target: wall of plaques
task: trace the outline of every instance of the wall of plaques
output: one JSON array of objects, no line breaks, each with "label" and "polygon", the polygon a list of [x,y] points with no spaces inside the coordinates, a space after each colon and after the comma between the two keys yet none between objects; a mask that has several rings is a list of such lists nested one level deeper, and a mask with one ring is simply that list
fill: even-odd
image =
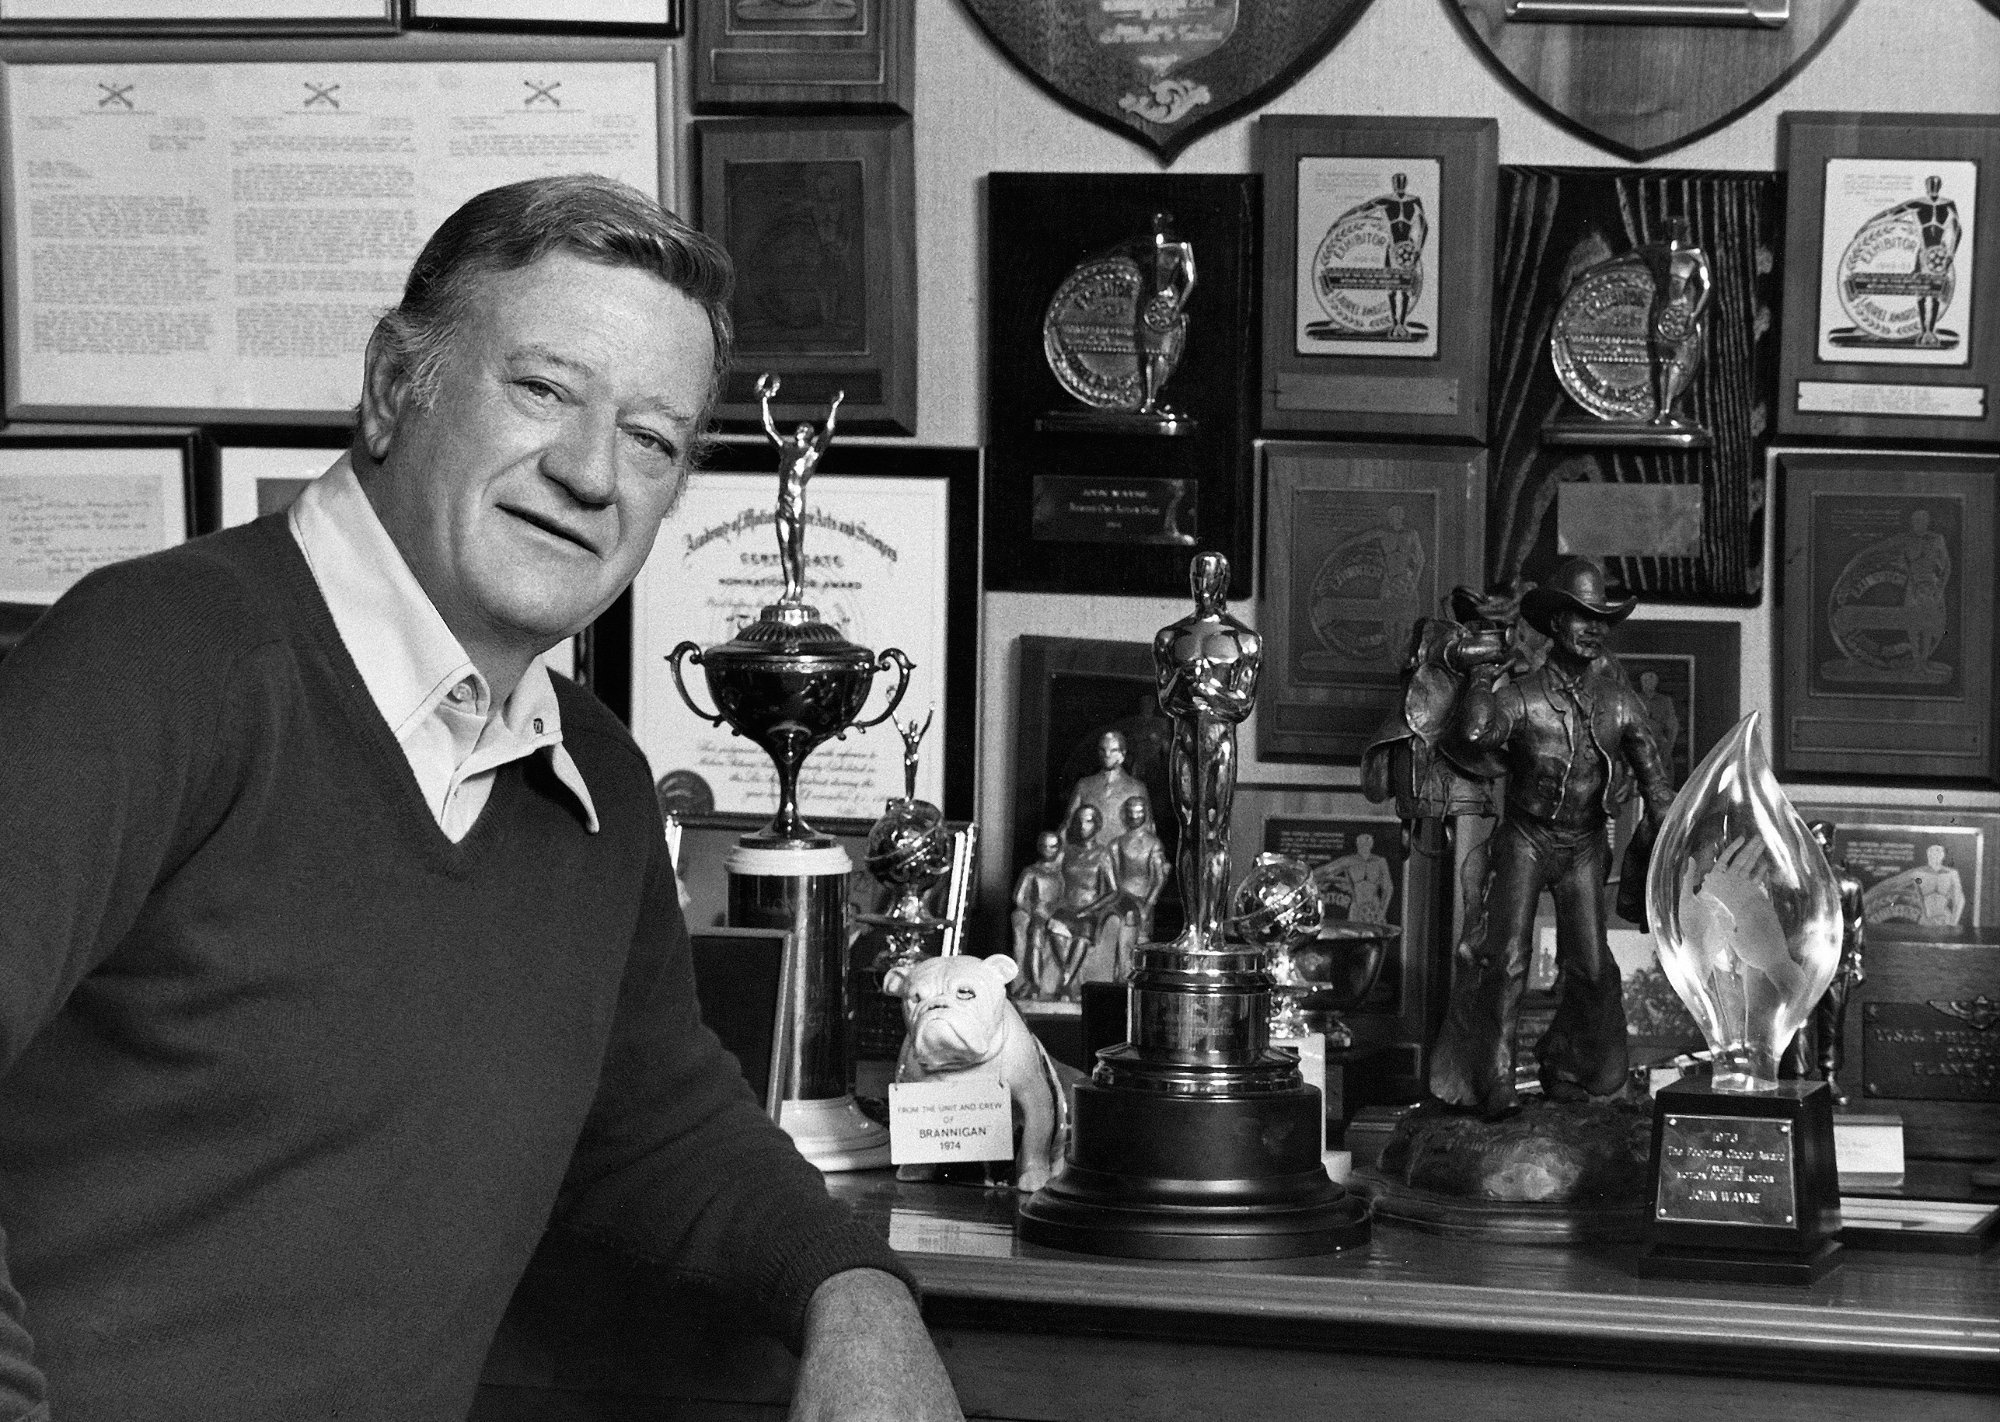
[{"label": "wall of plaques", "polygon": [[[1001,848],[1037,831],[1016,796],[1023,719],[1047,692],[1022,672],[1021,637],[1074,641],[1044,655],[1067,676],[1093,676],[1090,647],[1141,645],[1185,607],[1174,566],[1193,547],[1224,548],[1236,563],[1233,606],[1294,651],[1288,706],[1339,705],[1342,724],[1247,725],[1243,780],[1295,820],[1357,818],[1358,727],[1386,705],[1419,589],[1535,579],[1571,552],[1598,556],[1644,603],[1627,630],[1692,750],[1740,711],[1761,710],[1794,798],[1831,809],[1881,880],[1924,870],[1934,843],[1968,882],[2000,883],[2000,777],[1991,689],[2000,363],[2000,17],[1978,0],[1795,0],[1790,34],[1510,31],[1498,0],[1264,4],[1252,19],[1123,50],[1086,26],[1062,65],[1038,62],[1030,23],[1073,27],[1091,6],[983,0],[160,0],[0,0],[0,377],[0,650],[85,568],[277,508],[339,445],[367,332],[430,226],[472,191],[525,174],[589,166],[653,191],[726,241],[738,259],[741,353],[721,413],[737,470],[768,454],[756,377],[782,374],[777,421],[822,419],[835,392],[851,471],[919,475],[928,449],[955,491],[984,450],[984,546],[952,503],[949,647],[954,673],[952,812],[983,826],[982,913],[998,926],[1019,865]],[[578,662],[614,705],[631,704],[630,617]],[[1692,64],[1705,71],[1701,101],[1662,121],[1656,91]],[[1538,86],[1536,56],[1558,51],[1604,84]],[[1994,930],[1986,892],[1966,892],[1952,928]],[[1273,490],[1321,509],[1316,521],[1272,518]],[[123,502],[86,536],[70,507],[104,507],[108,488]]]}]

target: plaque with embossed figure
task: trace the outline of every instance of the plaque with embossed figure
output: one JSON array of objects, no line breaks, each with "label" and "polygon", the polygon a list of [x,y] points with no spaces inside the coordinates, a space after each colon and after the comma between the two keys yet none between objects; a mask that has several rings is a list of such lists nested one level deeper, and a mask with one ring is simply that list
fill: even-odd
[{"label": "plaque with embossed figure", "polygon": [[1991,782],[1995,777],[1992,677],[1996,460],[1991,457],[1827,451],[1783,455],[1785,534],[1779,627],[1779,755],[1787,774],[1877,777],[1894,780],[1937,778]]},{"label": "plaque with embossed figure", "polygon": [[1297,349],[1301,353],[1358,351],[1389,356],[1428,357],[1437,352],[1437,253],[1431,239],[1439,198],[1439,164],[1435,159],[1375,160],[1325,157],[1299,160]]},{"label": "plaque with embossed figure", "polygon": [[2000,442],[2000,267],[1979,229],[2000,209],[2000,119],[1991,114],[1886,114],[1795,112],[1780,117],[1780,145],[1788,186],[1778,430],[1781,434],[1914,441]]},{"label": "plaque with embossed figure", "polygon": [[1187,556],[1197,547],[1222,550],[1247,594],[1256,390],[1258,180],[1252,176],[1004,173],[988,177],[987,439],[985,493],[986,587],[1021,591],[1169,595],[1185,585]]}]

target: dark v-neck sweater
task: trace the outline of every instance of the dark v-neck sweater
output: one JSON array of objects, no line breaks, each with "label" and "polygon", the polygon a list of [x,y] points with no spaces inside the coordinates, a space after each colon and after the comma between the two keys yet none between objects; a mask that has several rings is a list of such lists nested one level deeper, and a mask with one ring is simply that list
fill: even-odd
[{"label": "dark v-neck sweater", "polygon": [[879,1237],[850,1219],[757,1108],[734,1065],[697,1018],[687,943],[644,760],[621,726],[587,695],[559,682],[565,742],[590,788],[603,828],[593,836],[542,754],[503,768],[479,823],[456,845],[443,836],[347,652],[282,520],[269,519],[91,576],[50,612],[0,669],[0,1220],[11,1287],[0,1277],[0,1418],[37,1415],[44,1391],[56,1420],[462,1419],[494,1326],[553,1211],[557,1221],[735,1294],[795,1342],[812,1287],[846,1266],[897,1267]]}]

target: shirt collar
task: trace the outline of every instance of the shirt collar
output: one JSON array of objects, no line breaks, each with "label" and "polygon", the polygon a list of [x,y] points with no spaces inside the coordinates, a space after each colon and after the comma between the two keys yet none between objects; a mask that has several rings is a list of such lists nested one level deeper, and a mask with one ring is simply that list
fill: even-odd
[{"label": "shirt collar", "polygon": [[[407,745],[417,728],[444,709],[473,713],[492,722],[481,746],[499,739],[514,742],[514,758],[547,748],[553,772],[578,800],[590,833],[600,828],[594,802],[578,767],[563,745],[559,705],[549,671],[538,657],[494,717],[489,686],[429,599],[376,514],[345,453],[329,470],[302,490],[288,514],[290,527],[369,694],[400,744]],[[461,686],[470,689],[470,699],[449,700]]]}]

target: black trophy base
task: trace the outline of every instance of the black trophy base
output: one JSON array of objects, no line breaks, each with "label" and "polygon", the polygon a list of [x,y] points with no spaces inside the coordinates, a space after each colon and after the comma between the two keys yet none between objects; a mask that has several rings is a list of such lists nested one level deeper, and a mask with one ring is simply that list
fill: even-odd
[{"label": "black trophy base", "polygon": [[1194,1260],[1269,1259],[1321,1254],[1368,1243],[1371,1228],[1368,1204],[1330,1179],[1319,1154],[1321,1094],[1307,1085],[1267,1092],[1207,1096],[1108,1088],[1087,1081],[1076,1087],[1069,1155],[1053,1181],[1020,1205],[1018,1230],[1027,1242],[1087,1253],[1139,1258]]},{"label": "black trophy base", "polygon": [[1488,1239],[1517,1244],[1561,1246],[1601,1243],[1628,1243],[1643,1238],[1647,1222],[1644,1199],[1543,1202],[1498,1200],[1456,1195],[1411,1186],[1374,1168],[1355,1169],[1351,1183],[1369,1197],[1375,1218],[1382,1222],[1447,1237]]},{"label": "black trophy base", "polygon": [[1663,422],[1603,419],[1581,414],[1555,416],[1543,427],[1542,442],[1546,445],[1634,449],[1686,450],[1710,447],[1714,440],[1709,430],[1678,418]]},{"label": "black trophy base", "polygon": [[1035,417],[1034,426],[1038,432],[1072,434],[1136,435],[1162,437],[1184,437],[1194,434],[1198,424],[1193,417],[1162,407],[1151,411],[1123,411],[1091,408],[1082,410],[1052,410]]},{"label": "black trophy base", "polygon": [[1840,1216],[1830,1088],[1824,1081],[1782,1081],[1756,1091],[1719,1090],[1703,1080],[1682,1079],[1656,1093],[1651,1155],[1653,1188],[1644,1252],[1637,1267],[1642,1276],[1777,1284],[1810,1284],[1838,1260]]},{"label": "black trophy base", "polygon": [[1806,1253],[1649,1245],[1637,1258],[1636,1273],[1643,1278],[1666,1278],[1759,1285],[1810,1285],[1838,1263],[1842,1245],[1829,1239]]}]

